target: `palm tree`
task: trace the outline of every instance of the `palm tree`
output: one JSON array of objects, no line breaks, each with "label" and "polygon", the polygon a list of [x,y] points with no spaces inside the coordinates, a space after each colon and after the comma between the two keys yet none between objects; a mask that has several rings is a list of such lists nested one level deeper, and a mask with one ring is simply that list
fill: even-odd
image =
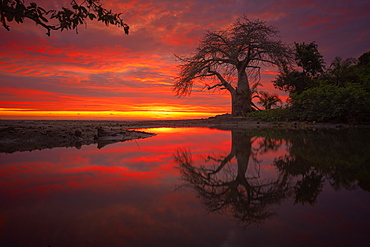
[{"label": "palm tree", "polygon": [[262,105],[267,110],[272,108],[272,106],[276,106],[279,104],[277,103],[283,103],[277,94],[271,94],[267,92],[261,91],[260,91],[258,96],[256,97],[260,99],[259,100],[258,104]]},{"label": "palm tree", "polygon": [[342,59],[341,57],[335,57],[328,70],[330,76],[333,80],[334,84],[337,86],[343,86],[345,82],[350,82],[352,81],[354,76],[352,68],[352,66],[356,64],[357,63],[357,59],[353,58]]}]

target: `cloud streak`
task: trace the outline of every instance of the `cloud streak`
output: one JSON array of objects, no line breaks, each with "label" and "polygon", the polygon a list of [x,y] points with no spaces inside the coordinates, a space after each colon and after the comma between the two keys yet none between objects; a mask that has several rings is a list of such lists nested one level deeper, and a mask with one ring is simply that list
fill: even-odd
[{"label": "cloud streak", "polygon": [[[199,41],[207,30],[220,30],[231,24],[238,18],[245,14],[252,19],[257,18],[265,20],[279,29],[281,38],[285,43],[316,41],[328,65],[335,56],[350,57],[357,57],[370,49],[368,25],[370,21],[370,2],[364,1],[271,1],[206,0],[200,1],[134,1],[103,0],[103,5],[117,12],[121,11],[125,20],[130,26],[130,35],[126,36],[120,29],[95,22],[88,22],[87,28],[80,27],[78,35],[73,31],[53,32],[51,37],[45,36],[45,31],[29,22],[19,25],[11,22],[11,32],[0,28],[0,99],[1,105],[0,118],[30,118],[35,111],[41,113],[33,118],[48,118],[54,114],[61,118],[63,113],[70,111],[72,118],[82,118],[76,112],[108,112],[103,118],[112,119],[111,112],[119,112],[114,119],[133,119],[133,112],[137,112],[136,118],[170,117],[173,112],[188,112],[186,116],[177,113],[176,117],[183,118],[199,117],[199,113],[203,117],[230,112],[230,99],[227,94],[202,91],[202,85],[197,86],[191,96],[186,98],[178,98],[173,94],[172,85],[178,72],[178,62],[173,54],[189,55],[195,51]],[[276,91],[270,83],[275,77],[276,69],[270,68],[263,71],[262,82],[264,86],[261,90],[274,92],[286,97],[282,92]],[[39,5],[54,8],[62,7],[60,1],[50,1],[38,0]],[[165,114],[143,115],[143,113],[156,110]],[[17,115],[13,115],[16,108]]]}]

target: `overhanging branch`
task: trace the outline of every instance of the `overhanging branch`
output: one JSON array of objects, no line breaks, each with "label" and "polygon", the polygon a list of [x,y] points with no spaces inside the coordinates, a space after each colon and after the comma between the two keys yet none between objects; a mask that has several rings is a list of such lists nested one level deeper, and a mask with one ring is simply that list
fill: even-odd
[{"label": "overhanging branch", "polygon": [[216,71],[210,71],[208,72],[217,76],[217,77],[220,81],[222,86],[223,86],[230,92],[234,92],[235,90],[222,76],[221,74]]}]

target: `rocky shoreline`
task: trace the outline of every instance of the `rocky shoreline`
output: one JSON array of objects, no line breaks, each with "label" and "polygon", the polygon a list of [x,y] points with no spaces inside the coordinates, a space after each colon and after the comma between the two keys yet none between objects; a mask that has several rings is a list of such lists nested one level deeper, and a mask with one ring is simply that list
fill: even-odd
[{"label": "rocky shoreline", "polygon": [[138,131],[133,131],[122,128],[122,124],[113,122],[67,121],[41,120],[37,121],[27,120],[22,121],[14,120],[0,120],[0,153],[11,153],[19,151],[28,151],[59,147],[75,147],[79,149],[83,145],[97,144],[97,148],[101,148],[112,143],[125,141],[135,139],[145,138],[153,136],[155,134]]},{"label": "rocky shoreline", "polygon": [[59,147],[74,147],[79,148],[83,145],[97,144],[97,148],[101,148],[111,143],[120,142],[136,139],[152,137],[154,134],[137,130],[140,129],[162,127],[206,127],[222,129],[261,128],[269,128],[273,127],[284,128],[338,128],[349,127],[345,125],[306,123],[272,123],[260,122],[252,119],[244,118],[231,117],[227,115],[222,115],[216,117],[205,119],[181,120],[163,120],[141,121],[109,121],[87,120],[0,120],[0,153],[11,153],[19,151],[28,151]]}]

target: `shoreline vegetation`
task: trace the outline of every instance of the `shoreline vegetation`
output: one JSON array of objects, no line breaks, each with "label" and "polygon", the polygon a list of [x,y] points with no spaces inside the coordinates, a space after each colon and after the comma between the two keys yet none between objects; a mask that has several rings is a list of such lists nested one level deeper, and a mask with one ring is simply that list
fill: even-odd
[{"label": "shoreline vegetation", "polygon": [[308,122],[269,122],[261,121],[248,117],[233,117],[228,114],[202,119],[178,120],[156,120],[134,121],[104,120],[0,120],[0,153],[8,153],[48,149],[59,147],[75,147],[79,149],[84,145],[96,144],[99,149],[109,144],[150,137],[156,134],[146,132],[145,128],[178,127],[204,127],[228,130],[237,129],[257,129],[272,128],[295,129],[338,129],[356,127],[370,127],[367,125],[357,125]]}]

